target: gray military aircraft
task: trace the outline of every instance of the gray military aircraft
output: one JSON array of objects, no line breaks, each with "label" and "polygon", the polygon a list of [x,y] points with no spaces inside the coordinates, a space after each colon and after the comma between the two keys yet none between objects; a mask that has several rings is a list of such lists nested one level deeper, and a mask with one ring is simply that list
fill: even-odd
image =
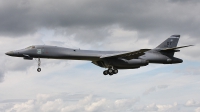
[{"label": "gray military aircraft", "polygon": [[37,58],[38,66],[38,67],[37,71],[40,72],[41,70],[40,66],[41,62],[40,58],[57,59],[61,59],[80,60],[87,60],[98,66],[105,68],[109,68],[102,73],[105,75],[111,75],[116,74],[118,73],[118,69],[134,69],[139,68],[143,66],[147,66],[150,63],[167,64],[171,64],[182,63],[183,61],[184,60],[174,57],[174,53],[181,51],[178,49],[191,46],[194,46],[192,45],[177,47],[178,42],[180,37],[180,35],[173,35],[170,37],[162,43],[157,47],[153,49],[142,49],[135,51],[99,51],[87,50],[73,49],[54,46],[40,45],[36,45],[28,47],[24,49],[13,51],[7,52],[6,55],[17,57],[22,57],[26,60],[33,60],[33,58]]}]

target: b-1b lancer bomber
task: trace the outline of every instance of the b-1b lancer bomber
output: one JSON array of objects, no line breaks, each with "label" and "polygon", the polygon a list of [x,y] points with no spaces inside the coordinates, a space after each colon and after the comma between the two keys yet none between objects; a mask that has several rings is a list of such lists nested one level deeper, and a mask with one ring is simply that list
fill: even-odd
[{"label": "b-1b lancer bomber", "polygon": [[153,49],[142,49],[135,51],[101,51],[87,50],[73,49],[54,46],[42,45],[36,45],[28,47],[24,49],[13,51],[7,52],[6,55],[17,57],[22,57],[26,60],[33,60],[33,58],[37,58],[38,67],[37,71],[40,72],[41,70],[40,66],[41,64],[41,58],[56,59],[60,59],[79,60],[87,60],[98,66],[108,69],[103,72],[104,75],[110,75],[117,74],[119,69],[134,69],[139,68],[143,66],[147,66],[149,63],[166,64],[171,64],[182,63],[183,61],[184,60],[174,57],[175,52],[179,52],[180,50],[178,49],[188,47],[193,45],[177,47],[178,42],[180,37],[180,35],[173,35],[170,37],[162,43],[157,47]]}]

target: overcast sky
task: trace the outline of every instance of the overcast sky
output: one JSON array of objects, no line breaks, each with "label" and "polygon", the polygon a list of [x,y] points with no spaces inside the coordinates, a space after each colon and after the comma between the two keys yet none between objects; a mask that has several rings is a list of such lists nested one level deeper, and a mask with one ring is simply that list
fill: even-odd
[{"label": "overcast sky", "polygon": [[[200,0],[0,0],[0,62],[2,66],[0,68],[0,111],[13,112],[100,112],[104,111],[115,112],[141,112],[146,111],[187,112],[189,111],[200,112],[200,68],[200,54],[199,50],[200,44]],[[154,48],[167,38],[174,34],[182,35],[178,46],[187,45],[196,45],[193,47],[183,49],[174,56],[184,59],[184,63],[173,65],[162,65],[150,64],[149,66],[138,69],[128,70],[120,70],[119,73],[111,77],[102,75],[103,69],[98,67],[87,61],[55,60],[42,59],[42,73],[36,72],[37,66],[36,60],[28,61],[19,58],[14,58],[5,55],[5,52],[24,48],[33,45],[51,45],[74,48],[98,50],[128,50],[132,51],[144,48]]]}]

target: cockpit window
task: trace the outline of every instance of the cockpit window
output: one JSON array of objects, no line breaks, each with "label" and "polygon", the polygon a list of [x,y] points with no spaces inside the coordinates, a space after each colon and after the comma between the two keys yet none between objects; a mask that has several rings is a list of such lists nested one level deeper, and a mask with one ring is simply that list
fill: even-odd
[{"label": "cockpit window", "polygon": [[27,49],[34,49],[36,47],[34,46],[30,46],[30,47],[25,48]]}]

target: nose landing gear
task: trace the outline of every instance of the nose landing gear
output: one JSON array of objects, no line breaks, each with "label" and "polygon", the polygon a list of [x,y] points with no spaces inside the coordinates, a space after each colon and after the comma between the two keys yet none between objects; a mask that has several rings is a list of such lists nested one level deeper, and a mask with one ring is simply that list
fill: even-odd
[{"label": "nose landing gear", "polygon": [[40,72],[41,70],[41,68],[38,68],[37,71]]},{"label": "nose landing gear", "polygon": [[41,72],[41,67],[40,69],[41,62],[39,57],[37,61],[38,61],[38,66],[37,71],[40,72]]},{"label": "nose landing gear", "polygon": [[104,75],[108,75],[109,74],[111,76],[118,73],[118,70],[117,69],[109,68],[109,69],[104,71],[103,73]]}]

